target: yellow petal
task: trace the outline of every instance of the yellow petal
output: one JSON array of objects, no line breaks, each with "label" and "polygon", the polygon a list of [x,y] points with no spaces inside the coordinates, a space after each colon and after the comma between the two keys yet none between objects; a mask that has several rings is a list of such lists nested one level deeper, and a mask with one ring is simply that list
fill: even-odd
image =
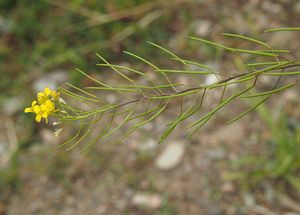
[{"label": "yellow petal", "polygon": [[37,95],[38,98],[44,97],[45,96],[43,92],[39,92]]},{"label": "yellow petal", "polygon": [[48,112],[52,112],[54,109],[54,104],[51,100],[47,100],[44,104],[45,105],[44,110]]},{"label": "yellow petal", "polygon": [[55,109],[54,108],[54,103],[50,101],[47,103],[48,108],[51,110]]},{"label": "yellow petal", "polygon": [[24,112],[26,113],[33,112],[32,109],[33,108],[25,108]]},{"label": "yellow petal", "polygon": [[46,101],[47,97],[44,93],[38,93],[37,99],[39,103],[40,104],[44,103]]},{"label": "yellow petal", "polygon": [[49,96],[51,93],[53,91],[48,88],[46,88],[45,87],[44,92],[46,95],[47,96]]},{"label": "yellow petal", "polygon": [[41,120],[41,115],[36,115],[36,118],[35,118],[37,122],[40,122]]},{"label": "yellow petal", "polygon": [[40,111],[40,107],[37,105],[36,104],[33,108],[33,110],[35,113],[39,113]]},{"label": "yellow petal", "polygon": [[45,103],[44,103],[40,106],[40,110],[43,112],[47,111],[48,108],[47,107]]},{"label": "yellow petal", "polygon": [[33,107],[37,102],[35,99],[34,101],[33,101],[31,106]]},{"label": "yellow petal", "polygon": [[52,104],[51,100],[48,99],[45,103],[45,105],[49,106],[50,105]]},{"label": "yellow petal", "polygon": [[45,102],[42,106],[41,104],[41,111],[44,112],[48,112],[46,113],[50,112],[49,107]]},{"label": "yellow petal", "polygon": [[48,113],[47,112],[43,112],[42,116],[43,118],[47,118],[48,117]]}]

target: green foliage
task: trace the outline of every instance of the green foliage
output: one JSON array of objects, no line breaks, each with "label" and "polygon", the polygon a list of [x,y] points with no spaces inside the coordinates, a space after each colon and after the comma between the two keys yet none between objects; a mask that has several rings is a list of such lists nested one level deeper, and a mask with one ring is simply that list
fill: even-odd
[{"label": "green foliage", "polygon": [[[69,150],[80,144],[84,139],[87,143],[81,150],[86,151],[97,143],[106,141],[114,143],[121,142],[137,129],[151,122],[164,113],[175,103],[178,113],[174,120],[167,123],[164,131],[160,138],[160,142],[164,141],[178,125],[189,118],[197,119],[186,127],[190,130],[190,137],[209,121],[215,114],[231,103],[237,100],[248,100],[257,101],[247,110],[239,114],[226,124],[235,122],[264,103],[274,94],[288,89],[295,86],[300,79],[287,79],[291,76],[299,76],[299,61],[292,58],[288,50],[280,50],[270,47],[267,43],[242,35],[226,33],[222,36],[244,41],[257,46],[255,50],[235,48],[201,38],[191,37],[193,41],[204,43],[204,45],[220,49],[241,59],[237,68],[244,68],[245,71],[228,75],[223,71],[216,71],[206,65],[201,64],[195,61],[185,59],[162,46],[152,42],[148,42],[153,48],[162,53],[165,59],[169,59],[177,64],[176,69],[164,69],[149,60],[131,52],[123,52],[152,70],[138,69],[127,66],[113,64],[107,61],[104,56],[97,54],[102,62],[96,65],[105,70],[110,69],[126,83],[114,85],[97,79],[78,69],[76,70],[96,85],[81,89],[68,83],[68,86],[77,92],[74,93],[63,87],[58,89],[65,97],[69,97],[89,106],[88,110],[81,110],[68,104],[61,104],[60,111],[57,115],[61,122],[69,122],[80,121],[81,125],[79,131],[72,139],[61,145]],[[208,112],[203,114],[202,107],[206,95],[215,89],[221,89],[219,103]],[[274,83],[272,88],[258,93],[252,91],[264,76],[274,77]],[[177,82],[179,75],[189,76],[195,81],[188,86]],[[203,80],[209,75],[215,76],[218,80],[214,83],[204,84]],[[115,94],[117,102],[109,102],[105,97],[110,94]],[[97,136],[89,134],[96,126],[98,129]],[[155,74],[156,79],[150,76],[150,72]],[[140,85],[137,80],[146,80]],[[269,32],[279,32],[278,28]],[[99,131],[99,121],[102,126]],[[121,132],[126,127],[127,131]],[[118,124],[114,121],[118,118]],[[290,29],[279,29],[282,31]],[[186,104],[183,99],[188,100]],[[233,86],[233,90],[228,88]]]},{"label": "green foliage", "polygon": [[272,115],[272,111],[262,104],[257,110],[261,118],[271,132],[271,138],[267,144],[268,145],[267,150],[263,156],[254,156],[256,155],[247,156],[233,163],[239,168],[237,169],[244,169],[251,166],[250,169],[243,171],[230,173],[225,176],[228,179],[234,179],[245,180],[251,184],[257,185],[258,184],[269,179],[273,179],[273,181],[283,180],[300,193],[300,184],[298,179],[300,166],[300,123],[294,123],[291,119],[287,117],[283,111],[280,111],[280,114],[276,120]]},{"label": "green foliage", "polygon": [[297,179],[298,177],[298,171],[300,167],[300,127],[299,123],[295,124],[291,123],[291,119],[286,117],[283,110],[278,120],[273,120],[269,110],[263,105],[259,109],[258,107],[258,112],[272,133],[271,151],[271,155],[265,163],[265,167],[261,169],[263,173],[261,177],[283,178],[291,184],[295,188],[300,192],[300,185]]},{"label": "green foliage", "polygon": [[[102,50],[104,57],[108,57],[117,59],[123,48],[129,49],[133,47],[145,56],[153,55],[153,53],[139,45],[139,41],[156,39],[163,42],[171,36],[167,29],[161,28],[174,17],[170,12],[171,5],[180,4],[180,1],[166,4],[159,4],[159,1],[141,0],[131,0],[67,1],[53,0],[55,1],[38,0],[33,3],[29,0],[4,0],[0,2],[1,20],[8,26],[6,32],[1,32],[0,51],[0,60],[2,72],[4,73],[0,83],[0,90],[6,92],[7,97],[18,94],[21,89],[27,88],[35,78],[56,69],[72,69],[74,65],[94,70],[95,66],[89,63],[97,50]],[[74,84],[80,84],[75,73],[73,73],[71,78]],[[163,14],[164,20],[157,21]]]}]

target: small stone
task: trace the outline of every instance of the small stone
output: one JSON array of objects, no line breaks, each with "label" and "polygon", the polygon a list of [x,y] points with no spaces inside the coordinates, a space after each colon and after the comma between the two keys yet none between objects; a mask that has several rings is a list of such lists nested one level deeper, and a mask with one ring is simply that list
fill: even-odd
[{"label": "small stone", "polygon": [[197,35],[202,36],[206,36],[210,34],[212,28],[212,24],[211,21],[207,20],[202,20],[204,21],[196,22],[194,24],[195,30]]},{"label": "small stone", "polygon": [[299,2],[295,4],[293,8],[294,8],[295,12],[300,13],[300,2]]},{"label": "small stone", "polygon": [[260,79],[260,81],[264,87],[266,87],[271,86],[274,82],[274,78],[270,76],[261,76]]},{"label": "small stone", "polygon": [[181,161],[184,155],[185,149],[184,145],[181,143],[174,143],[166,145],[166,147],[158,157],[155,162],[155,166],[160,169],[163,170],[169,170],[177,166]]},{"label": "small stone", "polygon": [[261,5],[263,9],[271,13],[276,14],[280,14],[281,12],[281,8],[280,4],[269,2],[271,1],[263,1]]},{"label": "small stone", "polygon": [[256,204],[255,199],[253,195],[249,193],[245,193],[243,196],[244,202],[246,207],[251,208]]},{"label": "small stone", "polygon": [[142,143],[138,145],[138,149],[141,151],[148,151],[153,149],[158,145],[157,141],[156,141],[153,139],[149,139],[144,143]]},{"label": "small stone", "polygon": [[234,188],[233,183],[229,182],[224,182],[226,183],[223,183],[221,187],[222,191],[226,193],[230,193],[234,191]]},{"label": "small stone", "polygon": [[132,204],[136,206],[142,206],[153,209],[156,209],[160,207],[162,203],[162,198],[158,194],[140,193],[136,193],[132,198]]},{"label": "small stone", "polygon": [[105,205],[99,205],[96,209],[97,214],[105,214],[107,211],[107,209]]},{"label": "small stone", "polygon": [[111,94],[109,94],[109,96],[108,94],[106,98],[108,103],[112,104],[117,102],[117,99],[115,95]]},{"label": "small stone", "polygon": [[266,189],[265,193],[264,194],[265,198],[270,204],[275,201],[276,195],[276,193],[273,187],[269,185],[267,185],[265,189]]},{"label": "small stone", "polygon": [[0,34],[3,33],[5,33],[10,32],[13,27],[13,24],[12,20],[5,18],[1,16],[0,17]]},{"label": "small stone", "polygon": [[207,74],[205,81],[205,85],[208,85],[215,84],[218,80],[217,76],[213,74],[209,74],[208,76]]},{"label": "small stone", "polygon": [[208,152],[206,152],[209,158],[211,158],[213,160],[221,160],[225,158],[226,154],[225,150],[222,148],[216,148],[214,149],[210,149],[206,151]]},{"label": "small stone", "polygon": [[238,121],[234,123],[229,125],[223,126],[215,131],[213,132],[211,136],[215,139],[216,142],[230,143],[232,144],[239,143],[242,141],[246,134],[246,131],[244,123],[242,121]]},{"label": "small stone", "polygon": [[283,98],[285,101],[286,102],[299,102],[299,96],[297,90],[293,89],[291,89],[287,91],[282,95],[284,95]]}]

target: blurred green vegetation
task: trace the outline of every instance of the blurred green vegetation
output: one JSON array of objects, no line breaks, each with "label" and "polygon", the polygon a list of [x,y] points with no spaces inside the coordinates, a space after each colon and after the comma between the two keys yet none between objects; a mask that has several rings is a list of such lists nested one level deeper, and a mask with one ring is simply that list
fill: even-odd
[{"label": "blurred green vegetation", "polygon": [[266,150],[260,154],[251,154],[233,162],[233,165],[237,171],[225,175],[225,178],[233,180],[240,180],[242,185],[243,186],[249,188],[258,187],[262,184],[270,181],[279,188],[283,189],[283,193],[290,189],[294,195],[298,196],[300,192],[299,172],[300,168],[300,123],[287,116],[283,109],[277,110],[268,108],[265,104],[262,104],[256,109],[261,119],[266,126],[271,135],[269,139],[264,143]]},{"label": "blurred green vegetation", "polygon": [[270,130],[272,135],[272,138],[268,144],[268,148],[270,148],[269,155],[265,158],[256,159],[258,163],[255,166],[259,167],[257,173],[254,177],[255,180],[261,180],[262,178],[283,179],[287,182],[296,190],[300,193],[300,183],[298,179],[299,175],[300,163],[300,123],[286,116],[285,112],[281,109],[279,111],[279,115],[276,120],[271,114],[272,112],[265,106],[267,105],[262,105],[258,110],[259,114]]},{"label": "blurred green vegetation", "polygon": [[77,0],[69,1],[54,1],[38,0],[33,2],[29,0],[7,0],[0,3],[1,18],[3,22],[3,36],[0,42],[0,62],[3,75],[0,85],[0,91],[6,90],[6,96],[16,95],[20,89],[28,88],[33,79],[42,75],[56,68],[64,68],[71,72],[71,81],[79,84],[78,72],[72,72],[72,68],[79,67],[89,71],[95,68],[96,61],[95,53],[100,52],[102,56],[107,57],[112,60],[117,60],[123,50],[133,50],[145,57],[155,55],[154,51],[145,45],[146,41],[158,41],[163,44],[177,31],[180,31],[178,19],[184,22],[190,15],[182,6],[180,14],[173,12],[179,9],[171,6],[178,1],[163,4],[159,1],[141,0],[117,0],[81,1]]}]

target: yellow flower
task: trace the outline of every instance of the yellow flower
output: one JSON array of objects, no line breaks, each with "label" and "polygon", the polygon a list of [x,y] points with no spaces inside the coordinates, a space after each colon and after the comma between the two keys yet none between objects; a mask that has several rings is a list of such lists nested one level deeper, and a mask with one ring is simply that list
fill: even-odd
[{"label": "yellow flower", "polygon": [[45,111],[49,113],[53,113],[55,108],[54,102],[50,101],[52,100],[47,100],[46,102],[41,105],[44,109]]},{"label": "yellow flower", "polygon": [[34,106],[38,106],[36,105],[37,103],[37,101],[33,101],[31,107],[25,108],[24,112],[26,113],[33,112],[34,112]]},{"label": "yellow flower", "polygon": [[41,122],[42,117],[43,118],[47,121],[45,122],[48,123],[48,116],[52,114],[56,111],[55,108],[55,104],[54,102],[58,100],[60,95],[59,93],[48,88],[45,88],[43,92],[39,92],[37,95],[37,101],[35,100],[32,102],[31,107],[25,108],[24,112],[27,113],[31,112],[36,114],[35,120],[38,122]]},{"label": "yellow flower", "polygon": [[48,116],[54,112],[54,107],[55,107],[53,102],[49,100],[47,100],[41,105],[36,105],[33,107],[33,111],[36,115],[36,118],[35,118],[37,122],[40,122],[43,117],[46,121],[47,124],[48,122]]},{"label": "yellow flower", "polygon": [[44,103],[48,98],[52,91],[48,88],[46,88],[45,87],[44,92],[39,92],[37,95],[37,99],[39,103],[40,104]]},{"label": "yellow flower", "polygon": [[45,102],[49,99],[54,100],[58,100],[58,99],[60,95],[59,93],[48,88],[45,88],[43,92],[39,92],[37,95],[37,97],[39,104],[43,104]]},{"label": "yellow flower", "polygon": [[36,118],[35,118],[37,122],[41,122],[41,119],[42,117],[46,119],[46,123],[48,118],[48,114],[45,110],[45,108],[46,107],[37,105],[35,106],[34,107],[34,113],[36,114]]}]

